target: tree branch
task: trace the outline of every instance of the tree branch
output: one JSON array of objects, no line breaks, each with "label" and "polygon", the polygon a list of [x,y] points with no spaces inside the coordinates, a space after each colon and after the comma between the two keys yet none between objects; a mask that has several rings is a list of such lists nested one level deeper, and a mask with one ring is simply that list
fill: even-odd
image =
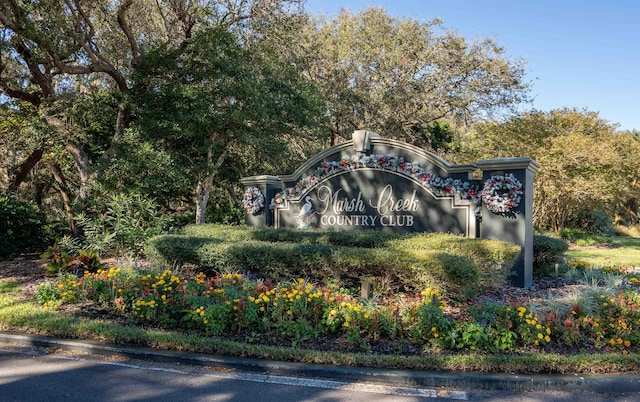
[{"label": "tree branch", "polygon": [[118,10],[117,16],[117,20],[120,27],[127,38],[131,48],[132,54],[132,59],[131,63],[133,67],[139,66],[139,52],[137,44],[131,28],[128,23],[126,19],[126,13],[129,8],[133,4],[133,0],[124,0],[120,6]]},{"label": "tree branch", "polygon": [[42,158],[43,154],[43,149],[35,149],[29,156],[26,160],[19,165],[15,172],[15,174],[8,187],[8,192],[11,193],[16,192],[21,183],[25,180],[29,173]]}]

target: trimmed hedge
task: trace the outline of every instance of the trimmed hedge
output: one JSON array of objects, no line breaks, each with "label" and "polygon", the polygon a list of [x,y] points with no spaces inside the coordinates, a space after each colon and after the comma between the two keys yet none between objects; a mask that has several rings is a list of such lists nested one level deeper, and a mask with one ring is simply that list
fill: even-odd
[{"label": "trimmed hedge", "polygon": [[560,261],[560,257],[568,250],[568,246],[567,242],[561,239],[551,237],[542,235],[534,235],[533,244],[534,251],[533,256],[533,261],[534,269],[539,268],[543,269]]},{"label": "trimmed hedge", "polygon": [[441,289],[453,297],[460,297],[504,282],[519,251],[519,247],[509,243],[444,234],[397,234],[378,231],[346,232],[304,231],[289,229],[234,227],[215,225],[186,226],[182,235],[169,235],[152,238],[147,245],[147,257],[161,263],[178,264],[191,263],[199,266],[206,271],[245,272],[280,281],[300,277],[342,285],[355,282],[364,277],[379,277],[392,284],[390,291],[419,291],[429,287]]}]

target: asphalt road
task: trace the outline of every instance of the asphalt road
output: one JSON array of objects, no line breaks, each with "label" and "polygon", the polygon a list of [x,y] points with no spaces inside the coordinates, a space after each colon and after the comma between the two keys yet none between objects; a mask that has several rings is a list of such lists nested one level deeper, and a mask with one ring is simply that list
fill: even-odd
[{"label": "asphalt road", "polygon": [[0,401],[49,401],[53,402],[134,401],[234,401],[261,402],[316,401],[352,401],[357,402],[392,401],[396,402],[432,400],[436,399],[511,402],[565,401],[570,402],[586,401],[625,402],[640,401],[640,394],[609,394],[605,393],[548,391],[544,392],[512,392],[416,387],[366,382],[341,381],[271,375],[267,373],[244,372],[236,370],[129,359],[118,356],[108,356],[4,343],[0,343]]}]

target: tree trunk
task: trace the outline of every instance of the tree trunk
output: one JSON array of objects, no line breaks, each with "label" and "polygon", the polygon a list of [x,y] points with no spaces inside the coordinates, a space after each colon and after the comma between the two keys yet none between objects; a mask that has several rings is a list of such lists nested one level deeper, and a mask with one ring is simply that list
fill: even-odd
[{"label": "tree trunk", "polygon": [[68,187],[66,183],[66,180],[59,165],[55,164],[50,165],[53,176],[57,184],[57,188],[63,200],[66,215],[69,227],[73,236],[77,237],[82,235],[82,233],[76,225],[73,219],[74,214]]},{"label": "tree trunk", "polygon": [[227,182],[226,187],[229,196],[229,200],[231,204],[235,204],[238,202],[238,198],[234,188],[232,184],[228,183]]},{"label": "tree trunk", "polygon": [[211,166],[211,173],[198,181],[196,188],[196,224],[205,224],[206,208],[212,187],[213,187],[213,182],[219,168],[224,162],[227,153],[226,149],[219,155],[214,165],[212,162],[213,160],[213,150],[209,148],[207,156],[207,165]]},{"label": "tree trunk", "polygon": [[75,162],[76,167],[80,175],[80,186],[73,205],[73,212],[78,213],[82,211],[88,194],[88,189],[91,179],[95,176],[95,172],[91,167],[89,159],[87,155],[82,148],[74,144],[68,143],[65,148],[72,156]]},{"label": "tree trunk", "polygon": [[210,175],[203,179],[199,181],[196,188],[196,224],[204,224],[206,216],[206,209],[212,186],[213,180],[213,175]]},{"label": "tree trunk", "polygon": [[338,136],[338,131],[336,127],[332,127],[331,129],[330,146],[331,147],[335,145],[337,136]]}]

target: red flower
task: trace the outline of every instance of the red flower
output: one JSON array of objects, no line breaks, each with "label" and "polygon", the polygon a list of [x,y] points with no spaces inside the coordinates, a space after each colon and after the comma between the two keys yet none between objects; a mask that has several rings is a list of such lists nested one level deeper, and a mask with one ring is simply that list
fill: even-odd
[{"label": "red flower", "polygon": [[323,165],[324,169],[328,169],[329,165],[328,167],[328,164],[325,164]]},{"label": "red flower", "polygon": [[444,188],[447,193],[450,193],[451,191],[451,187],[449,186],[445,186],[445,188]]},{"label": "red flower", "polygon": [[380,160],[381,163],[383,163],[387,160],[383,157],[381,157]]},{"label": "red flower", "polygon": [[471,189],[468,194],[470,195],[468,196],[473,196],[475,195],[475,191],[472,189]]},{"label": "red flower", "polygon": [[406,164],[405,163],[400,163],[399,167],[400,166],[403,170],[406,166]]},{"label": "red flower", "polygon": [[344,158],[341,162],[342,167],[343,166],[346,166],[348,163]]}]

